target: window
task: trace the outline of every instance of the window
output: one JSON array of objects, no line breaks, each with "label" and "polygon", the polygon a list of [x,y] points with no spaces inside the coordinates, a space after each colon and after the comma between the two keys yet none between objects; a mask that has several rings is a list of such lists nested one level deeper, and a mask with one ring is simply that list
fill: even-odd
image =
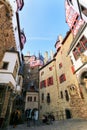
[{"label": "window", "polygon": [[44,94],[43,92],[41,98],[42,102],[44,102]]},{"label": "window", "polygon": [[80,39],[80,42],[85,49],[87,49],[87,38],[85,36],[81,36],[83,37]]},{"label": "window", "polygon": [[32,101],[32,97],[30,96],[28,96],[27,99],[28,102],[31,102]]},{"label": "window", "polygon": [[50,93],[47,93],[47,102],[49,105],[50,101]]},{"label": "window", "polygon": [[3,62],[2,70],[3,69],[7,69],[8,68],[8,64],[10,63],[7,62]]},{"label": "window", "polygon": [[52,67],[49,67],[49,70],[52,71]]},{"label": "window", "polygon": [[79,44],[78,42],[77,46],[76,46],[79,52],[82,53],[86,50],[85,49],[80,42]]},{"label": "window", "polygon": [[73,53],[74,56],[76,60],[79,58],[80,54],[79,50],[76,48],[74,48]]},{"label": "window", "polygon": [[36,102],[36,97],[34,97],[34,102]]},{"label": "window", "polygon": [[44,75],[44,71],[42,71],[41,74],[41,76]]},{"label": "window", "polygon": [[47,82],[48,86],[53,85],[53,77],[49,77],[47,80]]},{"label": "window", "polygon": [[87,40],[85,36],[83,36],[80,40],[78,44],[76,46],[73,51],[73,54],[76,60],[80,57],[81,53],[83,53],[87,48]]},{"label": "window", "polygon": [[63,100],[63,92],[61,90],[60,95]]},{"label": "window", "polygon": [[44,80],[40,82],[40,88],[42,88],[46,87],[46,80]]},{"label": "window", "polygon": [[59,69],[62,68],[62,63],[59,64]]},{"label": "window", "polygon": [[86,49],[87,49],[87,39],[83,44]]},{"label": "window", "polygon": [[86,50],[87,48],[87,39],[84,35],[80,40],[81,44],[83,45]]},{"label": "window", "polygon": [[59,78],[60,83],[65,82],[63,81],[67,81],[66,80],[65,74],[62,74]]},{"label": "window", "polygon": [[65,90],[65,95],[66,101],[69,101],[69,96],[67,90]]}]

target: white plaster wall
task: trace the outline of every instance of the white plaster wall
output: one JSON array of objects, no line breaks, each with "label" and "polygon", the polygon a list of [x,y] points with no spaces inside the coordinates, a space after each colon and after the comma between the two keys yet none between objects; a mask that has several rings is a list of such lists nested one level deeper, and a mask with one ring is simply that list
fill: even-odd
[{"label": "white plaster wall", "polygon": [[85,7],[87,8],[87,0],[79,0],[79,3]]},{"label": "white plaster wall", "polygon": [[16,63],[17,60],[18,62],[18,67],[19,65],[18,55],[16,53],[12,53],[6,52],[4,56],[3,61],[8,62],[9,62],[9,65],[7,70],[0,70],[3,72],[9,72],[13,73],[14,67]]},{"label": "white plaster wall", "polygon": [[13,74],[3,73],[0,72],[0,83],[4,83],[8,84],[10,82],[13,84],[14,88],[15,90],[16,88],[16,83],[12,75]]}]

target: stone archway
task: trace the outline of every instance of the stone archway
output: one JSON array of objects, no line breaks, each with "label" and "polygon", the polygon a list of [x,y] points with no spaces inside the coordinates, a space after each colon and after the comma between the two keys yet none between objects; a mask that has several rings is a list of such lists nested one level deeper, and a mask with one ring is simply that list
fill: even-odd
[{"label": "stone archway", "polygon": [[79,74],[79,83],[86,88],[84,89],[87,89],[87,68],[85,68],[81,70]]}]

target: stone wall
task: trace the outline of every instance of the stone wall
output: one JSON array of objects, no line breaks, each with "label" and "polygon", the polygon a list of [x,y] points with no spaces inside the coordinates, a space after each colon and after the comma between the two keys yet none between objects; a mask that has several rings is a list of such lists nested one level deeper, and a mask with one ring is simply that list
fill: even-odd
[{"label": "stone wall", "polygon": [[87,119],[87,104],[86,104],[84,99],[80,98],[76,93],[75,95],[71,96],[71,102],[70,103],[72,115],[73,118],[80,118]]},{"label": "stone wall", "polygon": [[3,57],[4,52],[8,49],[12,47],[14,47],[16,50],[16,45],[14,36],[13,31],[12,23],[11,20],[12,22],[11,16],[8,15],[9,13],[5,6],[5,5],[0,3],[0,64]]}]

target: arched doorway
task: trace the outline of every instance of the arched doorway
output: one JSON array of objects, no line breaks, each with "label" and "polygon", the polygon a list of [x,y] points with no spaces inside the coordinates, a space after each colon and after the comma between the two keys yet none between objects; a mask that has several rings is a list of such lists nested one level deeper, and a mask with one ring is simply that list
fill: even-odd
[{"label": "arched doorway", "polygon": [[81,75],[81,81],[84,85],[85,83],[86,90],[87,88],[87,71],[84,71]]},{"label": "arched doorway", "polygon": [[71,113],[69,109],[65,109],[66,119],[70,119],[71,117]]}]

